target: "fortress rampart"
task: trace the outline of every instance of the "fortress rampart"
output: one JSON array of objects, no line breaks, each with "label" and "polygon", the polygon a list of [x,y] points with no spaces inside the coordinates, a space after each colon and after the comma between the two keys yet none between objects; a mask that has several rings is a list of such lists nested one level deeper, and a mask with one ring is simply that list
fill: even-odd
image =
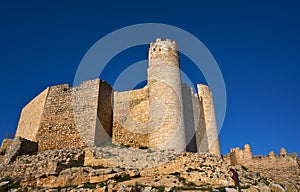
[{"label": "fortress rampart", "polygon": [[223,158],[233,166],[241,165],[252,171],[260,172],[264,177],[270,178],[277,182],[281,182],[283,184],[284,181],[290,181],[293,183],[297,183],[297,185],[300,185],[300,177],[299,179],[300,171],[299,166],[300,164],[299,159],[297,154],[295,153],[288,154],[284,148],[280,148],[280,154],[276,155],[272,150],[268,156],[253,156],[251,148],[249,144],[245,144],[244,149],[236,148],[232,148],[229,153]]},{"label": "fortress rampart", "polygon": [[31,141],[38,142],[38,150],[58,149],[72,147],[98,146],[110,140],[115,143],[137,147],[145,146],[158,149],[172,149],[178,152],[186,151],[201,152],[207,152],[220,155],[220,149],[212,95],[207,85],[197,84],[198,93],[194,93],[192,89],[182,83],[180,73],[180,66],[176,41],[157,39],[155,43],[151,43],[149,50],[148,82],[144,88],[122,92],[115,91],[105,81],[98,79],[85,81],[80,85],[72,88],[68,85],[51,86],[46,89],[23,108],[17,130],[16,135]]}]

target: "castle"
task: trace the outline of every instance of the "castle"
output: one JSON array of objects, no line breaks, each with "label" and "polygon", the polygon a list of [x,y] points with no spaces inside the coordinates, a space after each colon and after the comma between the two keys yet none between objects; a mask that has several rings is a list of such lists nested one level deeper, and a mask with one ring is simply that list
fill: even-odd
[{"label": "castle", "polygon": [[38,143],[38,151],[75,147],[98,146],[109,141],[120,144],[135,147],[147,147],[155,149],[171,149],[177,152],[187,151],[196,152],[208,152],[213,154],[220,155],[220,148],[212,94],[207,85],[197,84],[198,93],[194,93],[193,89],[182,83],[180,73],[180,69],[177,45],[174,41],[157,39],[155,43],[150,44],[149,52],[148,81],[146,86],[140,89],[122,92],[114,91],[111,86],[104,81],[99,79],[84,81],[80,86],[72,87],[66,84],[48,87],[25,106],[22,110],[17,130],[15,135]]}]

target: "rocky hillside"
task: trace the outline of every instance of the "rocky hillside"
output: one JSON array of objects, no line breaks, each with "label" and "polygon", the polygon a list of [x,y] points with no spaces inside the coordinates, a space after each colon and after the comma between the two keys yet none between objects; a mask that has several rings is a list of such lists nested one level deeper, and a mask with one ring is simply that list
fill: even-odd
[{"label": "rocky hillside", "polygon": [[286,181],[283,183],[278,183],[271,179],[263,177],[259,172],[253,172],[242,166],[231,166],[219,157],[209,154],[187,153],[176,154],[172,151],[155,151],[146,148],[138,149],[122,146],[117,146],[112,145],[90,149],[84,148],[44,151],[29,155],[19,155],[9,162],[4,159],[8,157],[7,153],[0,165],[0,191],[236,191],[229,169],[234,168],[239,174],[240,186],[237,190],[254,192],[263,191],[269,192],[274,191],[283,191],[294,192],[298,191],[297,184]]}]

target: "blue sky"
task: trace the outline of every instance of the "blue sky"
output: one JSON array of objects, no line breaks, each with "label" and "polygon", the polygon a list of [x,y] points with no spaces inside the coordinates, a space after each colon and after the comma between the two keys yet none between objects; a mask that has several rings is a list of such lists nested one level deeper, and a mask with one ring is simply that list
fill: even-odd
[{"label": "blue sky", "polygon": [[[300,153],[299,140],[299,127],[300,101],[299,97],[300,71],[300,22],[299,1],[266,1],[246,0],[218,1],[214,0],[200,1],[159,1],[150,1],[14,1],[0,2],[0,60],[1,64],[0,77],[1,84],[0,115],[0,141],[7,135],[15,132],[21,109],[35,96],[48,86],[66,83],[72,84],[78,65],[88,49],[102,37],[119,28],[140,23],[163,23],[176,26],[190,32],[204,43],[214,56],[219,65],[225,81],[227,93],[227,111],[224,124],[220,133],[220,138],[222,153],[227,153],[231,147],[242,146],[247,142],[252,146],[254,154],[266,154],[271,150],[279,152],[280,147],[285,147],[287,151]],[[140,46],[120,53],[111,62],[111,70],[107,69],[105,74],[100,74],[103,79],[111,83],[121,70],[132,63],[147,58],[147,46]],[[200,74],[195,74],[192,66],[187,59],[182,58],[181,64],[184,69],[192,78],[194,83],[201,83],[206,82]]]}]

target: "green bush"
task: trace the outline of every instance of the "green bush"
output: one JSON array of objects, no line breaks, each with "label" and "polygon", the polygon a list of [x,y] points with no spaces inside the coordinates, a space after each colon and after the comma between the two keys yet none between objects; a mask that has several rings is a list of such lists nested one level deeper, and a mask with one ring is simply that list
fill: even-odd
[{"label": "green bush", "polygon": [[242,165],[241,168],[245,171],[247,172],[248,171],[248,167],[247,169],[246,167]]},{"label": "green bush", "polygon": [[127,174],[124,176],[123,176],[115,178],[116,183],[117,182],[121,182],[126,181],[131,179],[129,175]]},{"label": "green bush", "polygon": [[182,177],[178,177],[179,182],[185,183],[186,181],[186,179]]},{"label": "green bush", "polygon": [[85,185],[83,186],[84,188],[95,189],[96,188],[96,184],[92,184],[88,182],[83,184]]},{"label": "green bush", "polygon": [[172,173],[168,174],[170,175],[179,176],[181,174],[178,172],[174,172]]},{"label": "green bush", "polygon": [[157,186],[158,192],[164,192],[165,188],[165,186],[159,186],[158,188]]}]

